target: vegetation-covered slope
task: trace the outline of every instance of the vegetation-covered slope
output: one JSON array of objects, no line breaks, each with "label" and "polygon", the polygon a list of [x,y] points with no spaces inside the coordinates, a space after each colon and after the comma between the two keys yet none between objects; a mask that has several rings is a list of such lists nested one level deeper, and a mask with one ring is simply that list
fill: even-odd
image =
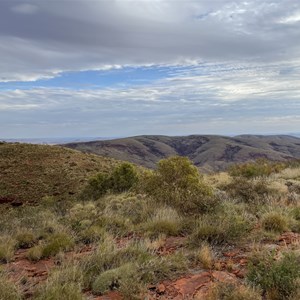
[{"label": "vegetation-covered slope", "polygon": [[50,197],[32,206],[13,207],[0,204],[0,300],[32,299],[37,300],[105,300],[171,299],[224,300],[232,299],[249,300],[298,300],[300,296],[299,282],[300,278],[300,202],[300,171],[299,164],[272,163],[263,161],[233,167],[230,172],[211,175],[201,175],[189,159],[182,157],[173,157],[160,161],[154,171],[144,169],[139,172],[130,163],[121,163],[107,172],[100,172],[89,180],[83,192],[90,192],[87,197],[64,202],[64,207]]},{"label": "vegetation-covered slope", "polygon": [[140,136],[113,140],[105,141],[94,141],[90,142],[65,144],[64,146],[85,152],[112,157],[117,159],[129,161],[146,167],[153,168],[160,159],[175,155],[187,156],[192,160],[195,165],[205,170],[223,170],[233,163],[243,162],[260,158],[282,161],[295,158],[300,158],[300,139],[295,137],[287,136],[264,136],[246,135],[233,137],[229,137],[206,135],[194,135],[190,136],[177,137],[161,136]]},{"label": "vegetation-covered slope", "polygon": [[116,160],[93,155],[89,155],[76,151],[56,146],[36,145],[12,143],[0,143],[0,202],[12,202],[16,204],[24,202],[32,202],[39,201],[44,196],[54,196],[60,199],[65,199],[74,197],[82,188],[88,177],[98,172],[103,172],[107,171],[116,164]]}]

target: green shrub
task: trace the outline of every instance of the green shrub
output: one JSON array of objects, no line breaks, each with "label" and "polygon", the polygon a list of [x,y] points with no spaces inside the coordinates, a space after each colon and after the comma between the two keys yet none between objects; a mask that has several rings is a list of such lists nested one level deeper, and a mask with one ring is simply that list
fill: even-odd
[{"label": "green shrub", "polygon": [[144,229],[148,232],[153,236],[159,236],[160,234],[173,235],[173,236],[178,235],[181,229],[181,219],[178,214],[174,209],[168,207],[164,207],[157,210],[157,211],[151,219],[147,221],[145,225],[144,224]]},{"label": "green shrub", "polygon": [[288,299],[297,291],[300,275],[300,270],[299,266],[300,262],[300,257],[293,253],[285,253],[281,259],[277,260],[275,259],[274,254],[266,253],[256,253],[250,260],[248,266],[247,280],[255,286],[259,287],[265,291],[269,297],[269,299],[277,300],[284,299]]},{"label": "green shrub", "polygon": [[42,258],[43,254],[43,247],[41,245],[37,245],[29,249],[26,256],[29,260],[34,261],[38,261]]},{"label": "green shrub", "polygon": [[143,263],[138,265],[138,269],[137,273],[138,273],[140,277],[142,282],[149,284],[156,284],[164,280],[173,279],[183,274],[187,271],[188,267],[188,261],[186,257],[181,253],[176,253],[171,255],[162,257],[155,257],[146,261]]},{"label": "green shrub", "polygon": [[131,262],[142,263],[148,260],[151,256],[147,251],[146,247],[140,243],[132,243],[125,247],[118,250],[112,238],[106,237],[99,245],[98,249],[91,255],[82,260],[82,267],[84,271],[86,281],[85,285],[90,286],[94,282],[96,277],[100,274],[107,271],[112,269],[116,269],[125,264]]},{"label": "green shrub", "polygon": [[101,227],[94,225],[86,229],[79,233],[79,238],[83,243],[88,244],[102,240],[105,236],[106,235],[106,231]]},{"label": "green shrub", "polygon": [[69,211],[68,213],[71,223],[78,223],[81,221],[88,219],[92,219],[92,220],[96,218],[98,213],[97,210],[97,209],[94,203],[89,202],[87,203],[78,203],[73,206]]},{"label": "green shrub", "polygon": [[101,202],[107,203],[103,207],[103,214],[106,216],[112,216],[116,217],[129,219],[133,224],[137,224],[146,220],[150,215],[154,209],[153,205],[145,197],[141,195],[136,195],[129,193],[124,193],[117,195],[110,195],[105,198]]},{"label": "green shrub", "polygon": [[98,276],[96,278],[92,285],[92,288],[93,294],[97,295],[101,295],[111,290],[118,289],[120,285],[119,282],[121,274],[118,271],[118,269],[111,269],[113,270],[109,270],[102,273]]},{"label": "green shrub", "polygon": [[91,199],[95,200],[99,198],[105,194],[110,190],[112,186],[111,179],[110,175],[105,173],[99,173],[93,177],[89,179],[87,187],[83,190],[82,197],[85,199]]},{"label": "green shrub", "polygon": [[0,272],[0,300],[21,300],[22,298],[20,291],[17,288],[4,274]]},{"label": "green shrub", "polygon": [[284,169],[285,165],[281,163],[275,162],[271,162],[267,160],[263,159],[259,159],[254,162],[249,162],[241,164],[236,164],[232,166],[229,170],[229,174],[234,177],[254,178],[257,177],[266,177],[272,174],[273,173],[277,173]]},{"label": "green shrub", "polygon": [[205,269],[210,269],[213,267],[214,259],[214,255],[212,250],[210,246],[206,244],[203,244],[199,250],[197,254],[197,259],[202,265]]},{"label": "green shrub", "polygon": [[12,260],[15,250],[17,242],[16,241],[16,240],[8,236],[4,236],[0,237],[0,262],[8,262]]},{"label": "green shrub", "polygon": [[246,286],[233,284],[231,283],[216,283],[210,290],[207,297],[207,300],[257,300],[262,299],[260,293],[251,288]]},{"label": "green shrub", "polygon": [[194,231],[189,238],[189,242],[192,246],[196,246],[197,247],[203,243],[203,241],[207,241],[209,243],[218,243],[216,244],[222,243],[226,240],[225,235],[226,234],[225,229],[222,224],[218,221],[205,219],[203,220],[199,220],[199,221],[194,230]]},{"label": "green shrub", "polygon": [[300,221],[300,208],[299,206],[294,208],[293,207],[291,214],[292,212],[292,216],[295,220]]},{"label": "green shrub", "polygon": [[130,232],[132,231],[132,225],[131,220],[122,216],[109,215],[105,215],[98,219],[96,223],[96,225],[103,227],[106,231],[114,236],[125,236]]},{"label": "green shrub", "polygon": [[38,288],[35,299],[40,300],[83,300],[87,298],[83,296],[82,291],[83,274],[79,265],[73,262],[73,265],[62,265],[59,269],[54,269],[51,273],[45,284],[42,285]]},{"label": "green shrub", "polygon": [[263,178],[255,179],[251,179],[240,177],[235,177],[229,184],[225,186],[225,189],[231,197],[237,199],[246,203],[253,204],[262,203],[266,200],[268,196],[272,194],[272,189],[268,188],[267,181]]},{"label": "green shrub", "polygon": [[81,288],[76,284],[72,283],[60,284],[58,281],[57,283],[46,286],[46,288],[38,294],[35,299],[38,300],[85,300],[86,298],[82,293]]},{"label": "green shrub", "polygon": [[124,299],[137,299],[135,300],[141,299],[141,293],[144,287],[140,280],[139,275],[137,271],[137,265],[132,263],[127,263],[117,268],[103,272],[98,276],[96,278],[92,285],[92,289],[93,293],[97,295],[101,295],[111,290],[118,289],[121,293]]},{"label": "green shrub", "polygon": [[208,214],[201,217],[196,224],[193,232],[189,238],[189,243],[193,246],[201,246],[202,242],[204,241],[215,244],[230,243],[234,242],[239,241],[247,236],[247,235],[255,225],[255,218],[251,215],[246,212],[244,206],[228,202],[224,202],[219,209],[219,211],[214,214]]},{"label": "green shrub", "polygon": [[35,243],[37,239],[36,238],[34,234],[30,231],[25,230],[21,232],[19,232],[16,236],[17,244],[18,248],[28,248],[32,247]]},{"label": "green shrub", "polygon": [[268,231],[272,231],[281,233],[287,230],[288,230],[288,222],[287,217],[280,213],[275,211],[271,212],[269,212],[263,215],[262,218],[262,225],[264,229]]},{"label": "green shrub", "polygon": [[126,162],[124,163],[114,169],[111,176],[112,188],[113,191],[119,193],[124,192],[129,190],[137,183],[138,179],[138,177],[136,169],[132,164]]},{"label": "green shrub", "polygon": [[138,175],[136,169],[132,164],[125,162],[118,166],[113,170],[111,174],[100,173],[90,179],[86,188],[83,192],[83,198],[90,198],[95,200],[106,194],[106,193],[110,191],[118,193],[124,192],[129,190],[137,183],[138,179]]},{"label": "green shrub", "polygon": [[213,196],[212,189],[204,182],[197,169],[188,158],[182,157],[171,157],[171,158],[160,160],[156,171],[145,173],[144,178],[139,181],[143,181],[139,186],[141,190],[161,203],[174,208],[180,212],[187,214],[196,214],[213,209],[216,204],[216,200]]},{"label": "green shrub", "polygon": [[58,233],[51,235],[48,239],[47,243],[44,246],[42,252],[42,256],[44,257],[48,257],[53,256],[57,254],[61,251],[65,251],[69,250],[74,246],[74,242],[72,237],[69,235],[65,233]]}]

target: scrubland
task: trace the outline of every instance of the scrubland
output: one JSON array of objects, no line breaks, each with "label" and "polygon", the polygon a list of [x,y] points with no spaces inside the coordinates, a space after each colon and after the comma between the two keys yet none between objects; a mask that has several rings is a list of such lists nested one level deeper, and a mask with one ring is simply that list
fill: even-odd
[{"label": "scrubland", "polygon": [[198,170],[186,157],[172,157],[160,161],[155,170],[140,169],[129,163],[115,164],[104,172],[95,172],[92,177],[88,177],[78,194],[70,200],[64,201],[52,195],[46,195],[33,204],[16,207],[5,204],[1,205],[0,234],[0,299],[6,300],[13,299],[107,299],[226,299],[240,300],[263,299],[275,300],[284,299],[295,300],[300,298],[300,166],[299,162],[277,163],[262,160],[234,166],[226,172],[207,175],[200,174]]}]

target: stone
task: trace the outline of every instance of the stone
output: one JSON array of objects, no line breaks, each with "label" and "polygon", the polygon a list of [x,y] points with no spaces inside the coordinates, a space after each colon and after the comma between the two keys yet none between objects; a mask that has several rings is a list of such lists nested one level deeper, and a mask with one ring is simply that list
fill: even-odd
[{"label": "stone", "polygon": [[166,289],[165,285],[163,284],[159,284],[156,290],[157,292],[157,293],[161,294],[165,293]]},{"label": "stone", "polygon": [[227,272],[221,271],[213,271],[212,273],[212,277],[216,280],[220,282],[227,283],[235,283],[237,280],[236,276]]},{"label": "stone", "polygon": [[197,274],[186,278],[182,278],[176,281],[173,285],[178,292],[182,297],[189,297],[193,296],[198,289],[202,286],[210,282],[211,278],[210,273],[206,272],[202,272],[204,273]]}]

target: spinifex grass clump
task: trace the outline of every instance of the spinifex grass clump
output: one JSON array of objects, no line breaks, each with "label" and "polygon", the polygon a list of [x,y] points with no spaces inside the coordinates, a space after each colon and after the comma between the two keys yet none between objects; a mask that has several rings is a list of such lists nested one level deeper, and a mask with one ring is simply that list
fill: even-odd
[{"label": "spinifex grass clump", "polygon": [[56,299],[73,300],[84,300],[87,298],[82,294],[83,280],[83,274],[81,268],[76,261],[72,261],[74,262],[68,264],[64,264],[60,267],[53,270],[47,280],[44,284],[39,286],[36,292],[35,299],[40,300],[52,300]]},{"label": "spinifex grass clump", "polygon": [[65,233],[58,233],[51,235],[47,240],[45,245],[43,248],[42,252],[42,256],[45,257],[53,256],[57,254],[61,251],[66,251],[71,249],[74,245],[74,241],[72,237],[69,234]]},{"label": "spinifex grass clump", "polygon": [[299,287],[300,273],[300,256],[292,252],[287,252],[278,260],[273,253],[268,253],[262,252],[260,253],[255,253],[251,259],[248,268],[247,278],[250,283],[262,289],[267,295],[268,299],[274,300],[289,299],[296,293]]},{"label": "spinifex grass clump", "polygon": [[15,239],[8,235],[2,235],[4,236],[0,236],[0,262],[9,262],[13,258],[14,252],[16,248],[17,241]]},{"label": "spinifex grass clump", "polygon": [[263,159],[259,159],[254,162],[249,162],[241,164],[237,164],[233,166],[229,169],[229,174],[234,177],[242,177],[250,179],[251,178],[263,177],[267,177],[271,175],[273,173],[277,173],[281,171],[285,168],[285,164],[283,163],[275,162],[271,162],[267,160]]},{"label": "spinifex grass clump", "polygon": [[247,286],[239,285],[231,283],[217,283],[212,286],[206,298],[208,300],[258,300],[262,299],[260,293],[252,288]]},{"label": "spinifex grass clump", "polygon": [[182,222],[181,218],[178,214],[177,211],[169,207],[163,207],[157,209],[153,216],[151,216],[144,226],[144,230],[150,234],[151,236],[155,236],[157,237],[161,234],[167,234],[165,235],[175,236],[179,234],[181,229],[182,229]]},{"label": "spinifex grass clump", "polygon": [[21,293],[16,286],[12,282],[5,273],[0,271],[0,299],[3,300],[20,300],[22,299],[22,295]]}]

